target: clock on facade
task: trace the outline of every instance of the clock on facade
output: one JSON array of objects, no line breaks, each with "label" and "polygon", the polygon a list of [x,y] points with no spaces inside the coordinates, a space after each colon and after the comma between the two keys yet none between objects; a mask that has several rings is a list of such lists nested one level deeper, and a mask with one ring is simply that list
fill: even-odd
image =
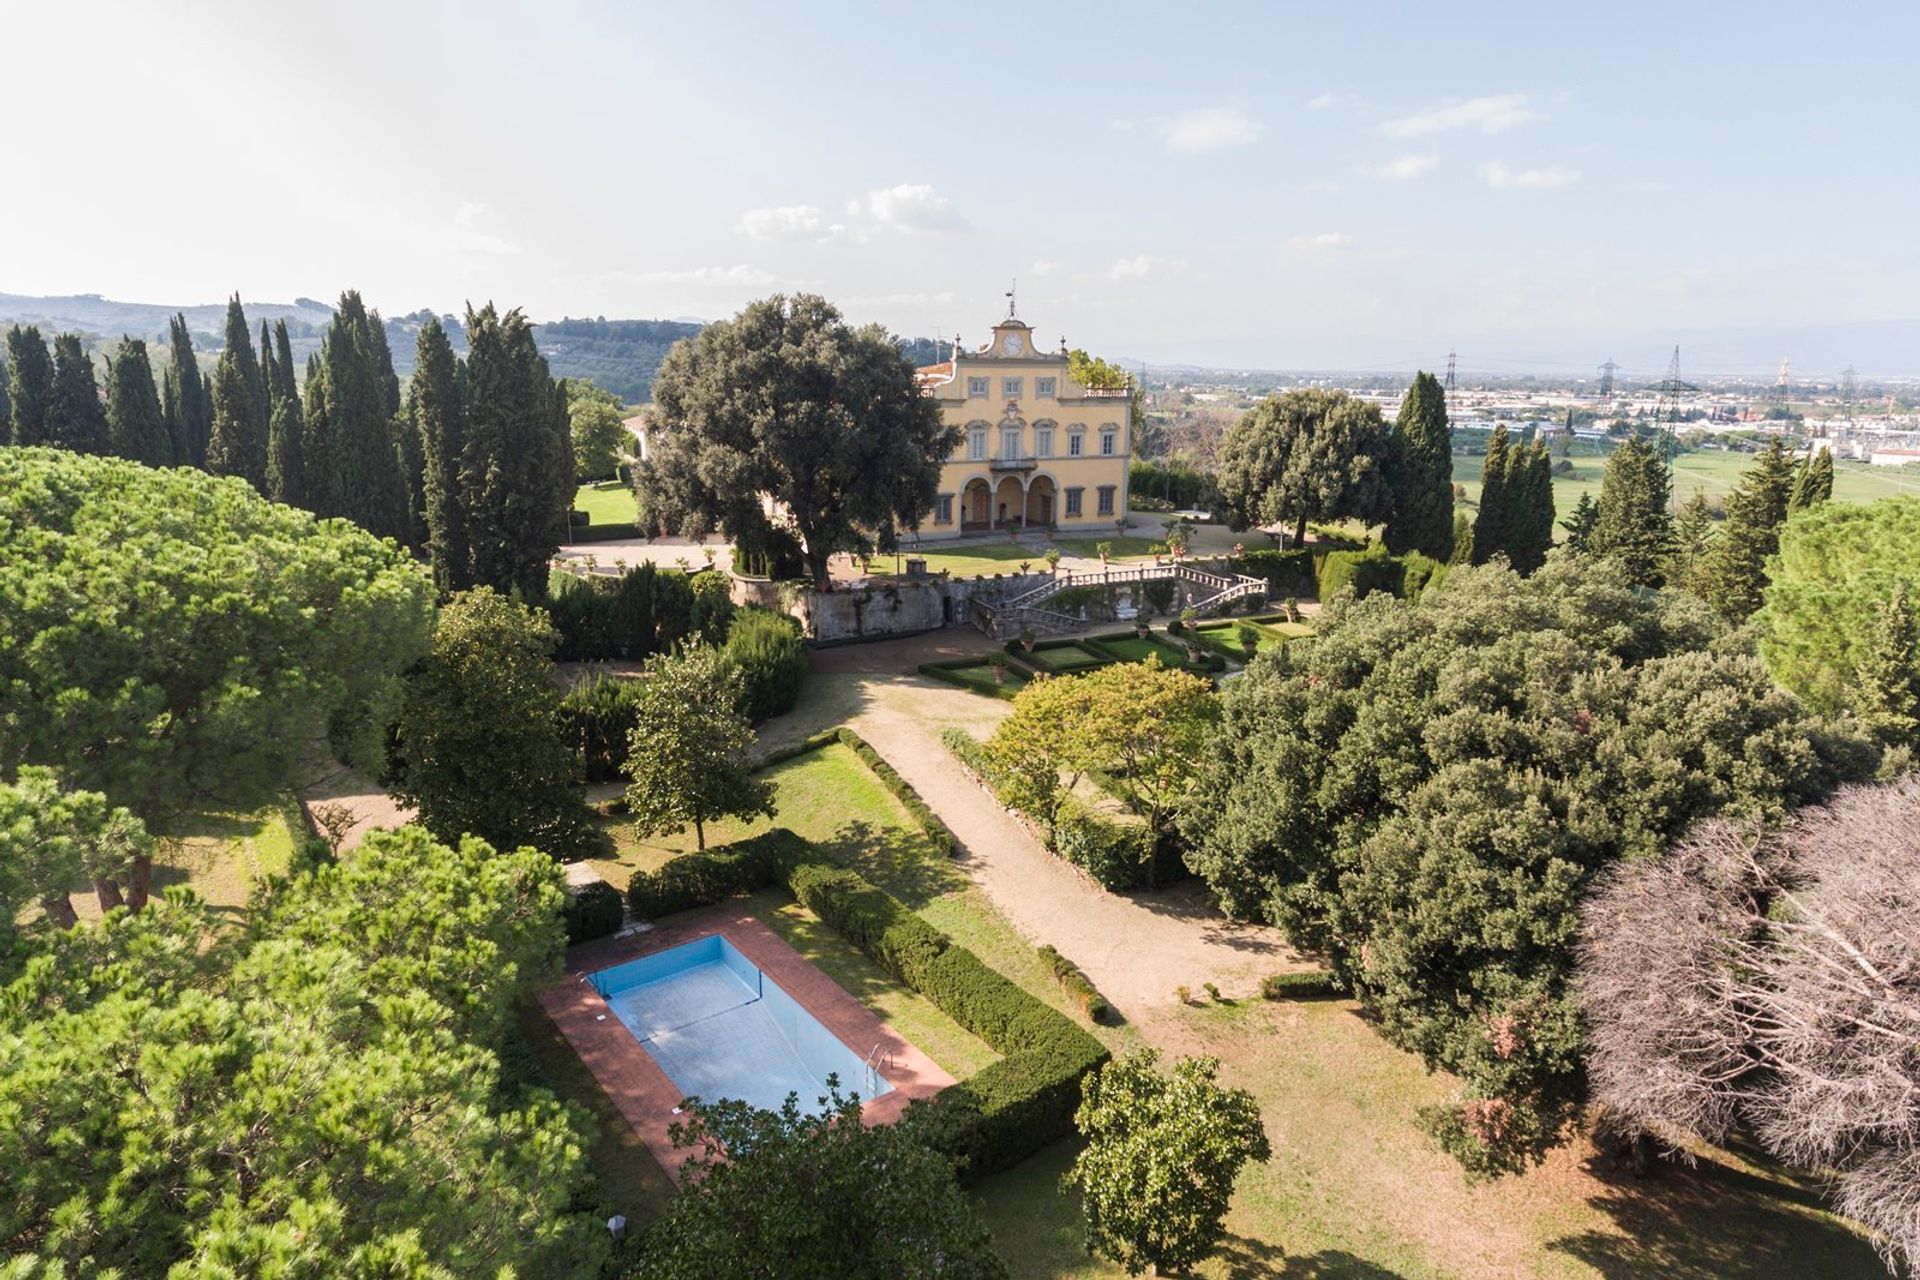
[{"label": "clock on facade", "polygon": [[1023,340],[1019,334],[1008,333],[1003,339],[1002,348],[1005,355],[1016,356],[1022,352],[1024,345]]}]

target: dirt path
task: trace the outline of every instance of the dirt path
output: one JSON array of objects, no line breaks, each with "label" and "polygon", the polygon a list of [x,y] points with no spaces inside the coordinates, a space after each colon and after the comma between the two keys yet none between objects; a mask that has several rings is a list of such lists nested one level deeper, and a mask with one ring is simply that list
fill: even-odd
[{"label": "dirt path", "polygon": [[1033,944],[1050,943],[1075,962],[1121,1011],[1133,1019],[1176,1003],[1176,987],[1187,986],[1198,999],[1205,983],[1214,982],[1228,996],[1252,995],[1264,975],[1302,964],[1274,929],[1230,924],[1210,908],[1196,880],[1171,890],[1123,895],[1108,893],[1042,847],[1028,828],[969,778],[939,739],[942,730],[952,724],[982,735],[1007,712],[1007,704],[912,676],[844,675],[819,681],[858,681],[858,697],[826,697],[822,702],[857,708],[850,724],[907,779],[954,832],[963,849],[955,863],[979,885],[1016,929]]}]

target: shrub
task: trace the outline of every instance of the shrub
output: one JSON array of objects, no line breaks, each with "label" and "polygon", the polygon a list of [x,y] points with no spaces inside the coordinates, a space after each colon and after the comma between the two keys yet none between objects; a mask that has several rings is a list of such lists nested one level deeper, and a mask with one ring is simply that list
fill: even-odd
[{"label": "shrub", "polygon": [[1262,997],[1269,1000],[1294,999],[1298,1000],[1339,998],[1345,993],[1335,975],[1325,970],[1302,971],[1275,973],[1262,979],[1260,989]]},{"label": "shrub", "polygon": [[1038,954],[1047,964],[1058,982],[1079,1004],[1085,1014],[1095,1023],[1105,1022],[1111,1014],[1111,1006],[1081,970],[1049,944],[1038,947]]},{"label": "shrub", "polygon": [[568,740],[574,751],[577,771],[586,781],[610,781],[620,776],[628,753],[629,740],[636,717],[637,682],[596,675],[571,687],[560,701],[560,714]]},{"label": "shrub", "polygon": [[[798,625],[793,619],[759,607],[741,608],[732,619],[725,646],[726,653],[742,671],[745,683],[744,712],[755,724],[791,710],[797,702],[808,670],[808,658]],[[701,577],[722,580],[718,575],[708,574]]]},{"label": "shrub", "polygon": [[655,653],[669,651],[695,629],[695,597],[687,573],[658,569],[649,561],[617,577],[598,575],[583,577],[556,569],[549,575],[549,596],[545,606],[560,636],[557,657],[563,661],[610,660],[640,661]]},{"label": "shrub", "polygon": [[[718,644],[728,639],[736,610],[731,598],[732,583],[729,575],[709,569],[684,575],[690,590],[689,631],[705,637],[709,642]],[[708,547],[706,551],[710,562],[714,551]]]},{"label": "shrub", "polygon": [[1136,888],[1145,882],[1154,843],[1145,823],[1122,823],[1093,810],[1069,794],[1060,800],[1053,819],[1051,841],[1055,854],[1084,871],[1111,892]]},{"label": "shrub", "polygon": [[568,946],[614,934],[624,921],[624,908],[620,893],[612,886],[602,881],[595,881],[579,887],[572,895],[562,911]]},{"label": "shrub", "polygon": [[1401,592],[1406,599],[1418,600],[1425,590],[1444,581],[1446,566],[1440,562],[1417,552],[1412,552],[1400,557],[1403,567],[1403,580]]},{"label": "shrub", "polygon": [[655,871],[638,871],[630,880],[627,899],[630,912],[638,920],[649,920],[707,905],[768,886],[776,879],[782,860],[807,847],[804,840],[783,828],[702,853],[684,854],[672,859]]},{"label": "shrub", "polygon": [[1317,576],[1314,550],[1302,549],[1266,549],[1243,552],[1234,559],[1233,566],[1239,572],[1267,581],[1269,597],[1310,596],[1317,591]]},{"label": "shrub", "polygon": [[1319,594],[1322,601],[1329,600],[1343,587],[1351,586],[1356,596],[1363,597],[1377,591],[1384,591],[1397,596],[1403,593],[1405,564],[1390,555],[1382,544],[1376,544],[1363,551],[1336,551],[1326,554],[1320,569]]}]

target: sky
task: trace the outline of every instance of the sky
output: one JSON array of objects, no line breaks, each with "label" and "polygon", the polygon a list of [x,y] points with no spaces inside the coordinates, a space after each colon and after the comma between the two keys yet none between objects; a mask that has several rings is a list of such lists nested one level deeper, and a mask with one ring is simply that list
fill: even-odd
[{"label": "sky", "polygon": [[492,300],[536,317],[716,318],[771,292],[809,290],[900,333],[983,341],[1017,278],[1019,309],[1043,338],[1138,360],[1275,368],[1436,366],[1458,347],[1463,368],[1579,372],[1609,357],[1656,377],[1673,342],[1722,343],[1729,363],[1798,343],[1837,363],[1853,343],[1888,365],[1884,324],[1920,318],[1912,68],[1920,5],[1864,5],[1828,11],[1760,4],[859,4],[329,3],[0,2],[0,80],[13,115],[0,175],[0,291],[171,303],[332,296],[354,286],[389,314]]}]

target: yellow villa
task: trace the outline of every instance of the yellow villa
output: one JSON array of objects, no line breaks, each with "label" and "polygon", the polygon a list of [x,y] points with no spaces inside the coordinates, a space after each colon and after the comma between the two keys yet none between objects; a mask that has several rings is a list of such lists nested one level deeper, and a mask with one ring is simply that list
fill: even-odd
[{"label": "yellow villa", "polygon": [[1070,379],[1065,341],[1056,352],[1037,351],[1031,327],[1011,314],[994,328],[991,341],[975,352],[955,350],[951,360],[919,369],[921,388],[938,402],[947,423],[964,429],[959,447],[942,468],[939,496],[918,532],[925,541],[1014,527],[1088,533],[1111,529],[1127,510],[1131,394],[1089,389]]}]

